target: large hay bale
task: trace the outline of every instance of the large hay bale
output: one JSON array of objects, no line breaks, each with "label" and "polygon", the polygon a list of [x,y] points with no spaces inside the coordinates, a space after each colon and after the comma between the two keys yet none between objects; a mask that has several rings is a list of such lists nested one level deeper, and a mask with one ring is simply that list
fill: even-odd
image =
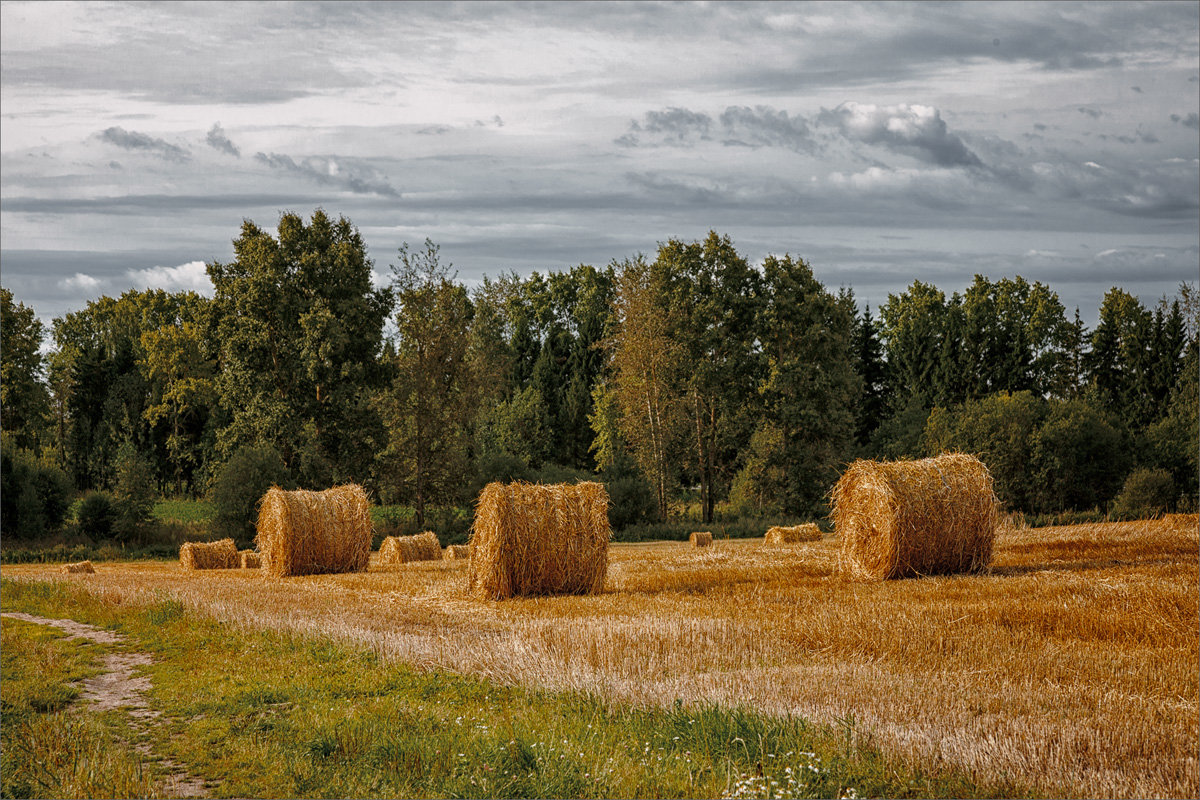
[{"label": "large hay bale", "polygon": [[232,537],[212,542],[187,542],[182,545],[180,551],[180,560],[183,567],[189,570],[218,569],[227,569],[238,568],[240,561],[238,551]]},{"label": "large hay bale", "polygon": [[242,569],[256,569],[261,567],[261,555],[256,551],[247,549],[240,551],[240,564]]},{"label": "large hay bale", "polygon": [[260,504],[256,542],[264,573],[273,577],[366,571],[369,561],[372,529],[367,498],[362,486],[349,484],[322,491],[286,491],[273,486],[264,496]]},{"label": "large hay bale", "polygon": [[61,574],[92,574],[96,572],[90,559],[82,562],[66,563],[61,566]]},{"label": "large hay bale", "polygon": [[443,558],[447,560],[453,560],[469,558],[469,546],[465,545],[448,545],[444,552]]},{"label": "large hay bale", "polygon": [[817,541],[822,538],[822,533],[819,527],[814,523],[807,523],[789,527],[785,526],[773,526],[767,530],[764,541],[768,545],[777,545]]},{"label": "large hay bale", "polygon": [[876,580],[927,575],[982,571],[990,564],[1000,505],[993,488],[993,479],[984,464],[971,454],[950,454],[922,460],[885,463],[866,460],[855,461],[843,474],[832,491],[834,527],[840,540],[839,568],[844,576],[859,580]]},{"label": "large hay bale", "polygon": [[380,546],[380,565],[393,565],[419,561],[438,560],[442,558],[442,550],[436,535],[431,531],[426,531],[420,534],[411,536],[396,536],[386,537]]},{"label": "large hay bale", "polygon": [[692,547],[710,547],[713,541],[713,536],[711,532],[703,531],[705,532],[694,532],[690,533],[688,541]]},{"label": "large hay bale", "polygon": [[595,482],[546,485],[517,482],[511,484],[491,483],[480,493],[470,539],[470,588],[476,596],[486,599],[503,599],[515,596],[558,594],[590,594],[601,590],[607,570],[607,551],[611,532],[608,520],[608,495],[603,485]]}]

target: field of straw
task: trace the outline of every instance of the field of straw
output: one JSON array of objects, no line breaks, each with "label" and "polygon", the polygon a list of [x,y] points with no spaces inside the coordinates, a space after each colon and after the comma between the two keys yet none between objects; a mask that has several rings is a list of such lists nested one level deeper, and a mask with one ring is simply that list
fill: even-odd
[{"label": "field of straw", "polygon": [[[479,602],[468,593],[466,560],[438,560],[358,573],[266,580],[254,570],[185,571],[176,563],[100,563],[83,587],[111,602],[158,601],[165,595],[223,620],[245,625],[312,632],[372,649],[385,657],[540,687],[586,689],[618,701],[667,706],[712,700],[839,724],[918,765],[957,764],[982,776],[1006,775],[1051,796],[1194,797],[1198,794],[1198,530],[1195,519],[1002,530],[996,538],[990,572],[861,584],[837,576],[838,542],[833,538],[795,548],[763,548],[763,540],[718,541],[700,551],[680,542],[611,546],[603,593]],[[67,580],[54,565],[4,565],[4,577],[20,580]]]}]

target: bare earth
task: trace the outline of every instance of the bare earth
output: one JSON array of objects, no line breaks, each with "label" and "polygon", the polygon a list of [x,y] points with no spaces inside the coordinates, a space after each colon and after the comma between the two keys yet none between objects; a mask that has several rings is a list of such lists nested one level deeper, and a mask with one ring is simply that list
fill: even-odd
[{"label": "bare earth", "polygon": [[[147,707],[145,695],[151,686],[149,677],[134,675],[135,667],[152,664],[152,658],[148,653],[124,653],[106,654],[103,664],[103,672],[82,682],[81,699],[93,705],[99,711],[127,709],[135,728],[141,729],[159,716],[158,712]],[[37,624],[52,626],[64,631],[69,639],[80,638],[103,644],[122,644],[125,638],[117,633],[67,619],[51,619],[18,612],[3,612],[0,616]],[[209,796],[204,780],[188,775],[177,763],[163,759],[162,764],[169,771],[163,782],[164,795],[168,797],[189,798],[201,798]],[[146,757],[153,756],[149,744],[135,744],[133,748]]]},{"label": "bare earth", "polygon": [[926,768],[950,763],[989,778],[1005,775],[1050,796],[1193,797],[1200,795],[1198,764],[1200,697],[1200,533],[1194,518],[1001,531],[990,573],[871,583],[848,583],[836,573],[837,541],[765,547],[763,540],[718,541],[700,551],[678,542],[611,546],[605,591],[599,595],[481,602],[468,595],[466,560],[419,562],[354,574],[271,579],[254,570],[187,571],[172,563],[98,564],[94,575],[60,576],[51,565],[5,565],[4,577],[22,580],[70,580],[111,603],[153,603],[167,596],[218,619],[242,626],[324,635],[421,668],[443,668],[507,683],[591,691],[616,701],[650,705],[714,701],[834,723],[854,718],[857,731],[891,753]]}]

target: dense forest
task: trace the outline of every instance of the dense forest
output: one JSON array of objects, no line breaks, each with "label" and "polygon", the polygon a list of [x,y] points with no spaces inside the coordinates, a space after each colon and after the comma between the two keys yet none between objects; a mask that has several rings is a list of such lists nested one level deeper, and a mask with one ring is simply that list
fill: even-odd
[{"label": "dense forest", "polygon": [[859,307],[851,290],[830,291],[799,256],[768,257],[758,269],[715,231],[701,242],[667,241],[652,256],[540,275],[501,274],[468,290],[432,242],[398,251],[387,288],[375,288],[365,242],[351,221],[316,211],[309,220],[286,213],[274,233],[245,221],[231,262],[208,264],[214,297],[154,290],[104,297],[53,321],[49,354],[40,352],[46,332],[33,311],[2,289],[3,528],[5,535],[34,537],[62,521],[67,497],[84,492],[108,492],[135,521],[157,496],[212,496],[253,478],[316,490],[347,481],[362,483],[380,503],[410,505],[420,521],[433,507],[469,505],[481,486],[494,479],[568,480],[595,475],[610,488],[614,526],[665,519],[686,509],[705,521],[729,515],[819,518],[839,472],[851,459],[916,457],[955,449],[980,454],[1009,510],[1041,514],[1149,503],[1160,510],[1197,507],[1198,297],[1191,284],[1149,308],[1118,287],[1107,292],[1092,331],[1043,283],[981,277],[951,295],[919,280],[875,310]]}]

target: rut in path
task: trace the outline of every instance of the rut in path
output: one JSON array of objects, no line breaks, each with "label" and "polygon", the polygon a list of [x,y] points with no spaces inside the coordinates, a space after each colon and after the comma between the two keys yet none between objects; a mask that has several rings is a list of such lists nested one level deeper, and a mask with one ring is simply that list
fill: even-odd
[{"label": "rut in path", "polygon": [[[82,682],[82,699],[93,704],[96,710],[127,709],[131,720],[131,725],[140,733],[144,733],[151,722],[161,715],[148,707],[145,696],[151,685],[149,677],[133,675],[135,667],[152,664],[152,657],[146,653],[117,653],[104,656],[103,672]],[[3,612],[0,616],[32,623],[53,626],[65,632],[68,638],[80,638],[101,644],[121,644],[125,639],[120,634],[68,619],[51,619],[18,612]],[[168,771],[162,786],[165,796],[180,798],[204,798],[210,795],[203,779],[188,775],[178,763],[165,759],[160,762]],[[149,744],[140,743],[133,746],[136,751],[147,758],[154,757]]]}]

